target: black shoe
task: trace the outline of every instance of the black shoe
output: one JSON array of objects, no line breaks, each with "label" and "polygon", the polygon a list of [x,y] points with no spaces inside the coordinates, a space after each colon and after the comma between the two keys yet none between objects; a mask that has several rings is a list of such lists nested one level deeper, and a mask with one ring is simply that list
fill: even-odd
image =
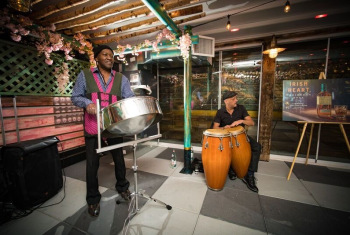
[{"label": "black shoe", "polygon": [[247,186],[250,190],[254,192],[258,192],[259,191],[256,185],[255,180],[255,179],[254,175],[249,175],[247,174],[242,180]]},{"label": "black shoe", "polygon": [[234,180],[237,179],[236,173],[232,171],[229,171],[228,175],[230,180]]},{"label": "black shoe", "polygon": [[88,212],[91,216],[96,217],[98,217],[100,212],[100,206],[98,202],[97,204],[89,205],[88,206]]},{"label": "black shoe", "polygon": [[131,194],[129,190],[127,190],[125,191],[120,193],[121,196],[124,200],[129,201],[131,200]]}]

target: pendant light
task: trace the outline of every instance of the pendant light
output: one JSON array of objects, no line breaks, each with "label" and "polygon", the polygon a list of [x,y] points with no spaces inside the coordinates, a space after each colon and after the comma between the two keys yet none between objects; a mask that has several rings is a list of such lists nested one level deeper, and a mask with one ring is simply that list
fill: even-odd
[{"label": "pendant light", "polygon": [[227,30],[230,30],[231,26],[230,21],[230,15],[227,16],[228,19],[226,27]]},{"label": "pendant light", "polygon": [[291,7],[290,8],[290,4],[289,0],[287,0],[287,1],[284,8],[284,12],[287,13],[289,12]]},{"label": "pendant light", "polygon": [[8,0],[8,6],[13,9],[21,12],[29,12],[30,10],[31,4],[31,0]]},{"label": "pendant light", "polygon": [[263,50],[263,54],[268,54],[271,59],[272,57],[272,59],[277,57],[278,53],[279,53],[285,50],[287,48],[279,48],[277,45],[277,41],[275,35],[273,35],[270,45],[271,46],[267,46],[267,48],[264,52]]}]

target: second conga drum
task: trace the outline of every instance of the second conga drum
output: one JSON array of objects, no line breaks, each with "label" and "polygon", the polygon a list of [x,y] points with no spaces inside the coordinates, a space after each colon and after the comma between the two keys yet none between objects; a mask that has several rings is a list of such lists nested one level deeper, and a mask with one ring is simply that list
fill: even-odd
[{"label": "second conga drum", "polygon": [[219,129],[208,129],[203,132],[202,155],[202,161],[207,185],[209,189],[217,191],[222,190],[226,181],[227,176],[229,168],[231,161],[231,153],[230,134],[228,131]]},{"label": "second conga drum", "polygon": [[251,159],[251,150],[249,140],[245,130],[243,126],[238,126],[231,128],[227,129],[231,136],[231,140],[233,146],[231,154],[232,158],[231,164],[237,176],[237,177],[242,178],[246,175],[248,170]]}]

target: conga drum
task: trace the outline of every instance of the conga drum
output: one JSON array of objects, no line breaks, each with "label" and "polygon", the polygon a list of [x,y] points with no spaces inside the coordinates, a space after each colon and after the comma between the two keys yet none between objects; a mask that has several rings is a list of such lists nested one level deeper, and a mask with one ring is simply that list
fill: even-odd
[{"label": "conga drum", "polygon": [[208,188],[215,191],[219,191],[223,189],[227,176],[231,161],[231,147],[230,134],[227,130],[215,129],[208,129],[203,132],[202,155],[202,160],[206,181]]},{"label": "conga drum", "polygon": [[238,178],[243,178],[247,173],[251,159],[251,149],[249,139],[243,126],[237,126],[232,128],[227,129],[230,134],[233,148],[232,147],[231,155],[232,159],[231,160],[231,165],[235,172]]}]

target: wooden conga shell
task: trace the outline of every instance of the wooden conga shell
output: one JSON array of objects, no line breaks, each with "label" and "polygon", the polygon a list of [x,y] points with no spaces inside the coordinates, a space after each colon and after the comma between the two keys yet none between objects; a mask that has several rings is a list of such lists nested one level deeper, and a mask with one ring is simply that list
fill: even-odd
[{"label": "wooden conga shell", "polygon": [[231,161],[230,133],[228,131],[219,129],[209,129],[203,132],[202,156],[202,160],[206,181],[207,185],[209,189],[213,190],[218,191],[222,190],[225,184],[227,176]]},{"label": "wooden conga shell", "polygon": [[235,172],[238,178],[242,178],[247,174],[249,166],[251,159],[251,149],[248,137],[246,134],[245,130],[242,126],[238,126],[233,128],[228,129],[229,132],[231,136],[231,140],[233,148],[232,147],[231,155],[232,159],[231,160],[231,165]]}]

